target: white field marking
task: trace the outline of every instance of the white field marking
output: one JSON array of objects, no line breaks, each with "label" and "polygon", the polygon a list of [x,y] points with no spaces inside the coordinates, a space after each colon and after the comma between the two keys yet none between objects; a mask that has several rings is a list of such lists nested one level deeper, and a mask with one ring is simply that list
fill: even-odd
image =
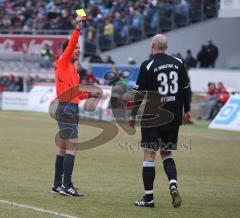
[{"label": "white field marking", "polygon": [[38,212],[45,213],[53,215],[60,217],[71,218],[78,218],[80,217],[72,216],[67,214],[59,213],[54,211],[48,210],[46,210],[42,208],[33,207],[28,205],[20,204],[17,203],[4,200],[1,200],[0,198],[0,204],[3,204],[17,207],[22,208],[33,210]]}]

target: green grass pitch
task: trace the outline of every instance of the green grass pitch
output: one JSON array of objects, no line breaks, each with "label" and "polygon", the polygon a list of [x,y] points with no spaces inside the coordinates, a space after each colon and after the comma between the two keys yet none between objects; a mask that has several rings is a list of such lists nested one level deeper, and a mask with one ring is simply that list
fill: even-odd
[{"label": "green grass pitch", "polygon": [[[50,189],[53,178],[55,152],[54,137],[57,130],[55,121],[50,118],[48,114],[36,113],[6,112],[0,111],[0,199],[41,208],[80,217],[181,217],[185,218],[204,217],[226,217],[240,217],[240,133],[207,129],[208,122],[196,122],[194,126],[181,126],[179,142],[186,144],[173,154],[177,165],[179,188],[183,203],[181,208],[177,209],[172,208],[167,179],[159,155],[156,161],[156,175],[154,187],[155,199],[155,208],[137,208],[132,203],[143,196],[143,188],[141,174],[143,153],[133,146],[133,150],[120,145],[127,141],[132,145],[140,139],[139,128],[136,135],[130,136],[120,130],[116,138],[109,142],[96,148],[79,152],[76,159],[73,179],[75,184],[86,196],[79,198],[74,198],[51,194]],[[22,217],[26,218],[39,217],[57,217],[31,210],[3,204],[0,203],[0,217]],[[97,135],[100,131],[93,128],[79,125],[80,140],[84,140]]]}]

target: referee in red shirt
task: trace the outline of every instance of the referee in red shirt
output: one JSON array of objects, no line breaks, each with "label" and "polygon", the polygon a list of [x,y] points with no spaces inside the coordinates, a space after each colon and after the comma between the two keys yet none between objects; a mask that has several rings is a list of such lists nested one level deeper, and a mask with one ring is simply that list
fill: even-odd
[{"label": "referee in red shirt", "polygon": [[78,43],[78,39],[80,35],[80,29],[82,22],[82,20],[76,18],[75,27],[70,39],[63,44],[63,54],[55,63],[54,67],[55,71],[55,80],[57,96],[59,103],[56,112],[56,117],[58,124],[60,137],[57,141],[57,152],[55,164],[55,176],[51,191],[54,193],[59,193],[66,196],[83,196],[73,185],[71,179],[74,164],[75,156],[77,152],[78,125],[79,115],[79,110],[78,105],[80,100],[90,98],[99,98],[99,93],[87,92],[80,91],[79,86],[80,82],[80,78],[74,65],[75,61],[79,60],[80,52],[80,48]]}]

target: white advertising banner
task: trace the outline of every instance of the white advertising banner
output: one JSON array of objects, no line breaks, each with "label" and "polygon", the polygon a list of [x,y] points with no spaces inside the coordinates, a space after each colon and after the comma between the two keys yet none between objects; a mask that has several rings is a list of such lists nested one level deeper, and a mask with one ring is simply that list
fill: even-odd
[{"label": "white advertising banner", "polygon": [[[29,94],[29,110],[33,111],[42,112],[48,112],[50,104],[56,97],[56,89],[54,84],[37,84],[39,85],[35,85]],[[111,96],[111,92],[112,88],[111,86],[98,86],[102,91],[102,98],[99,100],[93,100],[98,103],[97,104],[96,106],[96,110],[100,109],[104,109],[108,108]],[[81,100],[79,105],[80,109],[84,111],[86,109],[87,103],[93,103],[93,102],[85,100]]]},{"label": "white advertising banner", "polygon": [[[102,91],[102,98],[99,100],[94,100],[99,102],[97,104],[96,106],[96,109],[106,109],[108,108],[111,96],[112,87],[110,86],[106,86],[105,86],[100,85],[96,87],[99,87]],[[84,109],[86,105],[87,101],[88,100],[84,100],[80,101],[79,107],[82,109]]]},{"label": "white advertising banner", "polygon": [[191,83],[191,88],[193,92],[206,92],[208,88],[207,85],[210,82],[216,82],[214,83],[222,82],[229,92],[235,91],[236,92],[240,92],[240,70],[222,69],[212,69],[206,68],[208,69],[190,69],[189,71],[189,75]]},{"label": "white advertising banner", "polygon": [[217,115],[211,123],[210,122],[209,128],[217,129],[232,130],[236,131],[240,131],[240,95],[235,95],[230,98]]},{"label": "white advertising banner", "polygon": [[[15,92],[3,92],[2,97],[2,110],[16,110],[25,111],[48,112],[50,104],[56,97],[56,89],[54,84],[36,84],[29,93]],[[102,91],[102,98],[99,100],[93,99],[80,101],[79,107],[82,112],[89,113],[88,108],[94,106],[95,111],[99,111],[101,109],[107,109],[109,105],[111,96],[111,92],[112,88],[111,86],[98,86]]]},{"label": "white advertising banner", "polygon": [[2,95],[2,110],[14,110],[19,111],[17,110],[23,111],[27,111],[29,110],[28,103],[29,97],[29,93],[15,92],[3,92]]},{"label": "white advertising banner", "polygon": [[56,96],[55,85],[53,84],[38,84],[34,86],[29,94],[29,110],[33,111],[42,112],[48,112],[50,104],[55,98]]},{"label": "white advertising banner", "polygon": [[240,1],[238,0],[221,0],[220,4],[219,17],[227,18],[240,17]]}]

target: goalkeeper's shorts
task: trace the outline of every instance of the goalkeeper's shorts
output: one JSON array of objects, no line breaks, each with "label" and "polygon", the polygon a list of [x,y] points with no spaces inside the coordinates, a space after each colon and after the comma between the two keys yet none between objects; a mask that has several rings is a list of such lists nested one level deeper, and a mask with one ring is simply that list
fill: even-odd
[{"label": "goalkeeper's shorts", "polygon": [[172,127],[168,129],[162,129],[161,127],[141,128],[142,138],[141,145],[139,146],[143,149],[151,150],[155,152],[159,150],[171,151],[177,149],[178,135],[179,130],[179,126],[175,126],[177,127]]}]

